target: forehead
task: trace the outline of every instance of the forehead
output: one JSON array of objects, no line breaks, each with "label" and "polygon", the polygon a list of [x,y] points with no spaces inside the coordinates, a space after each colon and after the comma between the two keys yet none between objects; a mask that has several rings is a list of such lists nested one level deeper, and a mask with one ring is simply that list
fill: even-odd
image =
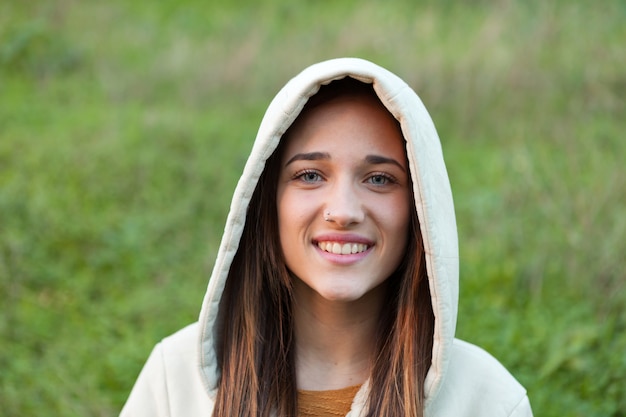
[{"label": "forehead", "polygon": [[335,148],[350,147],[352,151],[361,150],[373,150],[404,154],[404,143],[399,124],[395,118],[389,113],[376,96],[368,94],[357,94],[336,97],[305,109],[290,128],[284,139],[285,154],[291,154],[319,146]]}]

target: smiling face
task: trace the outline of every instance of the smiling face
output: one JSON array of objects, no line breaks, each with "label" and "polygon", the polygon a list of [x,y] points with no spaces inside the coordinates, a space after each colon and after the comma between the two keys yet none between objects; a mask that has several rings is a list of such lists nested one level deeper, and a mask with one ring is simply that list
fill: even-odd
[{"label": "smiling face", "polygon": [[277,203],[280,243],[287,266],[297,278],[296,289],[303,285],[309,295],[331,301],[347,302],[357,300],[376,289],[395,271],[405,253],[409,226],[411,193],[403,139],[395,120],[375,97],[360,95],[338,97],[308,110],[300,116],[290,130],[282,157],[277,192]]}]

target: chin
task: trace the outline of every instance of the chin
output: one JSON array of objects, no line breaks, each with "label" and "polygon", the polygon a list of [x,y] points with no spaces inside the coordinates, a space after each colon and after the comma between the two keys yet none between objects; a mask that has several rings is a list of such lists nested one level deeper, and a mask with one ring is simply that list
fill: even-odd
[{"label": "chin", "polygon": [[321,297],[328,301],[335,302],[351,302],[356,301],[362,298],[366,293],[358,291],[339,291],[335,288],[325,291],[318,292]]}]

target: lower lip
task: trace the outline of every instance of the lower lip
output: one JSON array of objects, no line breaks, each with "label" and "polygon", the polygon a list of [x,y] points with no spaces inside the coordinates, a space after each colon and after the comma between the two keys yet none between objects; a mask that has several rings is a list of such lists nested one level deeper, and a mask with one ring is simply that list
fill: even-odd
[{"label": "lower lip", "polygon": [[340,265],[351,265],[356,263],[362,260],[369,254],[373,247],[370,247],[365,251],[353,254],[346,254],[344,255],[340,254],[336,254],[329,252],[324,251],[317,246],[314,246],[320,255],[326,260],[332,263]]}]

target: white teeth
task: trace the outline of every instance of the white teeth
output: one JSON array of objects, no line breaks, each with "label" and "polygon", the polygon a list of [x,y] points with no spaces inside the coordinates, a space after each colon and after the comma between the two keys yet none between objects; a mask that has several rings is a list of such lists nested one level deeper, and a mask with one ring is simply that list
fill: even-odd
[{"label": "white teeth", "polygon": [[332,246],[332,253],[337,254],[341,254],[342,249],[340,244],[338,243],[334,243]]},{"label": "white teeth", "polygon": [[349,254],[353,254],[363,252],[368,249],[367,245],[359,243],[347,243],[341,244],[337,242],[326,242],[322,241],[318,243],[318,247],[324,251],[329,253],[346,255]]}]

